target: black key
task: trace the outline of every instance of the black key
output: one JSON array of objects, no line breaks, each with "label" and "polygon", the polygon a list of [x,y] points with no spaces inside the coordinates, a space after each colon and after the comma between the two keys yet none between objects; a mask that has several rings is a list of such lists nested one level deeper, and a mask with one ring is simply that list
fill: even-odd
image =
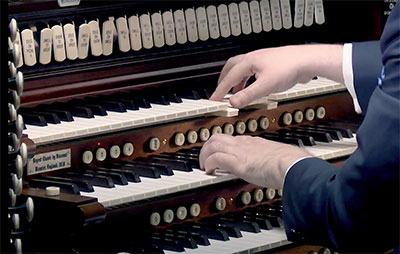
[{"label": "black key", "polygon": [[326,125],[339,128],[350,129],[352,133],[356,133],[360,125],[360,123],[355,123],[350,121],[342,120],[336,120],[332,119],[325,122],[324,121],[324,125]]},{"label": "black key", "polygon": [[157,157],[157,155],[151,155],[150,157],[144,158],[139,158],[136,160],[147,162],[145,161],[160,163],[164,164],[169,166],[174,170],[189,172],[193,171],[190,165],[187,161],[182,160],[178,160],[161,157]]},{"label": "black key", "polygon": [[82,99],[77,99],[69,102],[69,104],[73,105],[78,106],[78,105],[86,107],[91,109],[94,115],[103,116],[104,116],[108,115],[105,108],[102,106],[101,105],[88,103],[88,102]]},{"label": "black key", "polygon": [[328,129],[320,128],[313,126],[300,126],[299,129],[304,130],[302,129],[306,130],[317,131],[329,133],[332,138],[332,139],[337,140],[342,140],[343,138],[343,137],[340,131],[336,130],[332,130]]},{"label": "black key", "polygon": [[87,174],[91,174],[104,176],[109,177],[113,180],[114,184],[121,185],[126,185],[129,183],[124,175],[119,173],[106,171],[98,170],[93,170],[87,169],[89,170],[84,170],[83,173]]},{"label": "black key", "polygon": [[273,215],[268,213],[269,212],[263,211],[258,211],[254,214],[257,216],[261,218],[267,219],[273,227],[283,227],[283,222],[280,216]]},{"label": "black key", "polygon": [[184,248],[196,249],[197,248],[197,244],[195,240],[193,238],[185,236],[180,235],[176,235],[166,232],[153,232],[152,235],[153,236],[161,238],[169,238],[178,241],[178,244],[182,246]]},{"label": "black key", "polygon": [[244,231],[256,233],[260,232],[260,228],[258,224],[254,222],[243,220],[232,219],[232,218],[222,216],[214,219],[214,221],[218,223],[227,225],[232,226],[236,226],[242,231]]},{"label": "black key", "polygon": [[117,98],[113,98],[113,100],[120,102],[124,105],[126,109],[133,110],[139,110],[139,107],[135,104],[134,100],[130,99],[123,99]]},{"label": "black key", "polygon": [[144,98],[137,97],[133,97],[131,98],[136,106],[140,108],[151,108],[151,106],[150,101]]},{"label": "black key", "polygon": [[20,114],[22,115],[25,124],[26,124],[38,126],[47,126],[47,123],[44,117],[45,116],[34,114],[30,114],[21,112]]},{"label": "black key", "polygon": [[50,109],[40,109],[46,112],[53,113],[57,114],[58,117],[61,121],[70,122],[74,121],[73,117],[70,111],[64,110],[59,110],[48,108]]},{"label": "black key", "polygon": [[61,192],[66,193],[79,195],[80,194],[78,186],[76,184],[72,183],[63,182],[50,180],[42,179],[30,179],[29,181],[28,179],[29,185],[30,187],[35,188],[46,189],[46,187],[53,186],[59,187]]},{"label": "black key", "polygon": [[270,221],[264,218],[257,216],[254,214],[250,212],[244,212],[246,211],[235,214],[232,215],[231,213],[225,215],[225,216],[235,218],[239,218],[247,221],[251,221],[257,223],[261,229],[269,230],[272,229],[272,225],[271,225]]},{"label": "black key", "polygon": [[105,187],[106,188],[111,188],[115,187],[113,180],[110,177],[98,175],[89,174],[85,174],[72,172],[65,172],[60,174],[63,177],[68,177],[72,179],[73,180],[77,179],[81,179],[89,181],[93,186]]},{"label": "black key", "polygon": [[300,147],[300,148],[304,147],[304,144],[301,139],[297,138],[287,137],[288,136],[277,135],[269,133],[264,133],[260,134],[260,137],[270,140],[283,143],[296,145]]},{"label": "black key", "polygon": [[81,106],[74,106],[62,103],[57,103],[57,102],[50,105],[49,106],[50,108],[54,108],[60,110],[66,110],[70,112],[73,116],[85,118],[94,118],[94,116],[92,110],[89,108]]},{"label": "black key", "polygon": [[63,177],[55,176],[48,176],[42,175],[41,178],[42,179],[56,181],[71,183],[73,183],[77,185],[80,191],[89,192],[94,192],[93,185],[87,181],[79,179],[71,180],[73,179]]},{"label": "black key", "polygon": [[[322,129],[335,130],[336,130],[340,132],[344,138],[352,138],[353,136],[353,134],[350,129],[341,128],[337,128],[332,126],[318,124],[314,126]],[[313,126],[311,125],[304,125],[307,126]]]},{"label": "black key", "polygon": [[41,111],[35,110],[35,108],[30,109],[26,108],[22,108],[18,111],[23,115],[24,113],[28,114],[37,115],[43,116],[45,120],[47,123],[58,124],[61,122],[60,119],[56,113],[52,112]]},{"label": "black key", "polygon": [[141,182],[139,175],[132,171],[128,170],[121,169],[109,168],[99,167],[96,169],[104,171],[109,171],[117,173],[122,174],[124,175],[128,182]]},{"label": "black key", "polygon": [[199,164],[199,160],[197,156],[197,158],[185,156],[173,154],[174,153],[162,153],[164,154],[159,154],[158,153],[157,158],[161,157],[170,159],[183,160],[190,164],[191,169],[192,168],[200,168]]},{"label": "black key", "polygon": [[126,108],[125,108],[124,104],[118,101],[112,101],[109,97],[103,96],[100,96],[96,97],[87,97],[83,100],[85,100],[91,103],[100,105],[106,109],[107,111],[120,112],[120,113],[127,112]]},{"label": "black key", "polygon": [[[217,222],[213,221],[211,222],[212,226],[210,227],[214,228],[221,229],[227,232],[230,237],[240,238],[242,235],[239,228],[237,226],[233,226],[219,223]],[[198,222],[199,225],[206,225],[208,228],[210,225],[210,223],[207,224],[206,222]]]},{"label": "black key", "polygon": [[161,173],[160,172],[157,168],[149,166],[150,167],[139,166],[131,165],[127,163],[121,162],[110,165],[109,167],[113,168],[129,170],[134,172],[140,176],[143,177],[155,178],[159,178],[161,177]]},{"label": "black key", "polygon": [[201,98],[201,97],[198,93],[198,92],[192,89],[183,89],[183,90],[178,92],[179,95],[183,98],[195,100],[200,100]]},{"label": "black key", "polygon": [[166,229],[165,228],[165,232],[170,233],[174,235],[178,235],[186,237],[190,237],[196,241],[197,245],[207,246],[210,245],[209,239],[204,235],[200,234],[196,232],[188,232],[180,230],[174,230],[170,228]]},{"label": "black key", "polygon": [[164,89],[161,91],[165,96],[169,102],[177,103],[181,103],[183,102],[181,98],[178,94],[171,90],[168,90]]},{"label": "black key", "polygon": [[162,238],[154,236],[151,236],[149,240],[148,238],[148,242],[153,245],[155,245],[163,249],[170,250],[170,251],[183,252],[184,250],[184,248],[180,245],[178,241],[168,238]]},{"label": "black key", "polygon": [[172,167],[170,167],[167,165],[161,163],[153,162],[146,162],[140,161],[134,160],[136,161],[127,161],[127,163],[132,165],[139,166],[149,166],[157,168],[160,172],[161,175],[167,175],[169,176],[174,175],[173,170],[172,172]]},{"label": "black key", "polygon": [[300,130],[298,129],[291,128],[289,129],[281,129],[277,131],[280,133],[298,134],[303,135],[309,135],[313,137],[316,141],[327,142],[327,143],[332,142],[332,138],[331,137],[328,133],[315,131]]},{"label": "black key", "polygon": [[217,229],[205,228],[199,225],[197,225],[193,223],[184,223],[186,224],[177,225],[173,226],[173,229],[175,229],[190,232],[195,232],[206,236],[209,238],[217,240],[225,241],[229,240],[229,236],[227,232],[223,230],[219,229]]},{"label": "black key", "polygon": [[299,134],[291,133],[280,132],[279,135],[283,136],[287,136],[289,137],[301,139],[301,140],[305,146],[312,146],[316,145],[315,141],[313,137],[309,135],[303,135]]},{"label": "black key", "polygon": [[110,95],[113,98],[124,100],[129,100],[134,106],[134,108],[151,108],[150,101],[135,95],[135,91],[131,91],[129,92],[118,92],[114,94]]}]

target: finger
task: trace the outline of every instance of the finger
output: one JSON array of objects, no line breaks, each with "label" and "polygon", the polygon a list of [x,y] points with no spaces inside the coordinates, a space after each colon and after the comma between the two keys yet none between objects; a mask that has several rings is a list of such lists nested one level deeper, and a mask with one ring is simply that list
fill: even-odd
[{"label": "finger", "polygon": [[226,153],[220,152],[216,152],[211,155],[205,160],[204,164],[206,173],[209,174],[213,174],[216,169],[218,169],[231,173],[234,168],[235,164],[237,164],[237,157],[234,155]]},{"label": "finger", "polygon": [[235,142],[234,140],[235,138],[229,135],[225,134],[214,134],[216,135],[212,135],[210,139],[204,144],[200,152],[199,158],[200,164],[200,168],[204,170],[204,161],[212,154],[217,152],[232,153],[234,152],[232,150],[235,146]]},{"label": "finger", "polygon": [[210,98],[210,100],[212,100],[221,101],[226,94],[228,93],[231,88],[239,84],[243,79],[247,79],[248,77],[252,75],[251,66],[248,62],[242,61],[237,64],[231,68],[231,69],[226,75],[223,80],[219,83],[216,89]]},{"label": "finger", "polygon": [[269,87],[268,82],[264,80],[258,79],[254,82],[254,83],[247,87],[242,90],[241,90],[236,93],[230,98],[230,102],[233,107],[237,108],[241,108],[247,105],[251,102],[263,96],[270,94],[273,88]]},{"label": "finger", "polygon": [[237,86],[233,87],[232,93],[234,94],[241,90],[243,90],[246,84],[248,79],[243,79]]},{"label": "finger", "polygon": [[231,69],[233,66],[240,62],[243,56],[244,55],[237,55],[237,56],[229,58],[227,62],[225,64],[222,70],[221,71],[217,84],[218,84],[223,80],[226,75]]}]

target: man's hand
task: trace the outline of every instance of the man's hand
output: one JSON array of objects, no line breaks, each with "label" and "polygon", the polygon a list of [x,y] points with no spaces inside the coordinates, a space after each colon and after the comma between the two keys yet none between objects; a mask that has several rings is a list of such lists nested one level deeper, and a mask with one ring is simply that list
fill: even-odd
[{"label": "man's hand", "polygon": [[210,175],[217,169],[231,173],[247,181],[256,185],[272,188],[282,188],[285,174],[289,166],[297,160],[303,158],[312,156],[297,147],[290,145],[274,142],[257,137],[245,136],[232,136],[224,134],[214,134],[203,146],[200,153],[200,167]]},{"label": "man's hand", "polygon": [[[289,89],[297,83],[303,83],[307,82],[315,76],[322,76],[339,82],[343,82],[342,67],[342,45],[302,45],[300,46],[290,46],[257,50],[246,54],[236,56],[229,59],[222,70],[219,78],[217,89],[209,99],[219,101],[233,88],[234,95],[230,98],[230,102],[234,107],[241,108],[253,101],[261,97],[271,93],[280,92]],[[248,78],[254,75],[257,80],[245,89],[244,87]]]}]

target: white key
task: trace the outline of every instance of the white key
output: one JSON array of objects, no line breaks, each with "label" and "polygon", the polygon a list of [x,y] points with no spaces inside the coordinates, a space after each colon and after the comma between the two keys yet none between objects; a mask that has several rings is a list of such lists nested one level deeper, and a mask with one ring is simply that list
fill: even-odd
[{"label": "white key", "polygon": [[298,28],[302,27],[304,23],[304,0],[295,0],[295,8],[294,25],[297,29]]},{"label": "white key", "polygon": [[164,29],[162,21],[162,17],[160,12],[156,12],[151,15],[151,19],[153,30],[154,45],[159,48],[165,45],[164,34]]},{"label": "white key", "polygon": [[194,8],[189,8],[185,10],[185,14],[186,24],[188,39],[191,42],[195,42],[199,39],[197,27],[197,23],[196,16]]},{"label": "white key", "polygon": [[90,36],[90,44],[91,52],[93,56],[99,56],[103,54],[103,49],[101,40],[101,36],[100,31],[99,24],[98,20],[91,20],[88,24],[90,28],[91,35]]},{"label": "white key", "polygon": [[217,11],[215,6],[211,5],[206,8],[208,24],[209,24],[209,30],[210,36],[212,39],[216,39],[220,37],[219,27]]},{"label": "white key", "polygon": [[130,35],[131,48],[135,51],[139,51],[142,47],[141,31],[139,21],[139,19],[137,15],[132,15],[132,16],[128,18],[128,20]]},{"label": "white key", "polygon": [[53,35],[52,34],[52,30],[48,28],[45,28],[40,31],[40,39],[39,62],[44,65],[50,63],[52,55],[52,39]]},{"label": "white key", "polygon": [[78,53],[76,36],[75,27],[73,24],[66,24],[63,26],[65,42],[66,55],[69,60],[75,60],[77,57],[78,59]]},{"label": "white key", "polygon": [[314,0],[315,6],[315,22],[318,24],[323,24],[325,22],[325,18],[323,5],[323,1],[321,0]]},{"label": "white key", "polygon": [[249,3],[249,4],[251,20],[253,32],[258,33],[260,33],[262,30],[262,26],[260,10],[260,6],[258,1],[254,0]]},{"label": "white key", "polygon": [[82,24],[79,26],[78,33],[78,58],[81,59],[86,59],[88,55],[90,38],[90,26],[87,24]]},{"label": "white key", "polygon": [[33,35],[33,31],[30,29],[24,29],[21,33],[22,46],[25,65],[30,66],[34,66],[37,62],[36,55],[34,38]]},{"label": "white key", "polygon": [[196,13],[198,28],[199,36],[200,40],[205,41],[209,39],[209,33],[207,17],[206,10],[204,7],[199,7],[196,9]]},{"label": "white key", "polygon": [[305,0],[305,10],[304,25],[307,26],[311,26],[313,24],[314,16],[314,0]]},{"label": "white key", "polygon": [[120,17],[115,20],[118,37],[118,42],[119,48],[121,52],[128,52],[131,48],[129,37],[129,31],[126,17]]},{"label": "white key", "polygon": [[163,23],[164,27],[165,39],[167,45],[171,46],[176,44],[176,38],[175,27],[172,12],[170,11],[165,11],[162,15]]},{"label": "white key", "polygon": [[143,46],[144,48],[149,49],[153,47],[154,46],[151,23],[149,14],[143,14],[139,16],[141,32]]},{"label": "white key", "polygon": [[271,8],[272,21],[273,29],[276,30],[280,30],[282,27],[282,23],[281,12],[279,2],[279,0],[270,0]]},{"label": "white key", "polygon": [[176,35],[177,41],[179,44],[183,44],[187,42],[186,22],[185,20],[184,13],[182,10],[175,10],[173,14],[175,23]]},{"label": "white key", "polygon": [[226,4],[220,4],[217,9],[220,28],[221,32],[221,36],[225,38],[229,37],[231,34],[231,32],[229,18],[228,8]]},{"label": "white key", "polygon": [[288,29],[292,27],[292,23],[291,12],[290,4],[289,0],[280,0],[280,3],[282,15],[282,19],[283,27],[286,29]]},{"label": "white key", "polygon": [[232,35],[237,36],[241,34],[241,28],[240,19],[239,8],[237,4],[236,3],[232,3],[228,5],[230,24],[230,26],[232,31]]},{"label": "white key", "polygon": [[250,13],[249,6],[247,2],[242,1],[242,2],[239,3],[239,8],[241,25],[243,34],[250,34],[252,31]]},{"label": "white key", "polygon": [[112,54],[113,50],[114,34],[114,28],[113,21],[109,20],[107,20],[103,22],[102,29],[102,41],[103,51],[103,55],[107,56]]}]

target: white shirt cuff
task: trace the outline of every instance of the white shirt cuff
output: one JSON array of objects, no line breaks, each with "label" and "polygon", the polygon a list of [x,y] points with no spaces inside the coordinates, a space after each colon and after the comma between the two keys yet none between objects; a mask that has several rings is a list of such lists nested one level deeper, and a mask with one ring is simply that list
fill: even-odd
[{"label": "white shirt cuff", "polygon": [[362,111],[357,98],[354,86],[352,62],[352,44],[350,43],[346,43],[343,47],[342,69],[344,79],[344,83],[353,100],[355,111],[360,114],[361,114]]},{"label": "white shirt cuff", "polygon": [[298,159],[289,166],[285,173],[283,181],[283,185],[285,182],[286,176],[291,168],[297,163],[305,159],[309,158],[313,158],[313,156],[308,156]]}]

